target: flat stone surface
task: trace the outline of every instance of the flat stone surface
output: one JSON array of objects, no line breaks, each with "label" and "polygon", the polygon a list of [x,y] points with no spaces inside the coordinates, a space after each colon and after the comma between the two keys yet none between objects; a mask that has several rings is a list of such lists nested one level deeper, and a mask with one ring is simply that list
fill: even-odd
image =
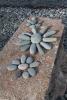
[{"label": "flat stone surface", "polygon": [[[20,78],[16,80],[12,80],[12,78],[14,74],[14,72],[11,72],[7,71],[6,66],[7,68],[7,66],[11,61],[17,57],[21,57],[20,56],[25,54],[25,51],[24,53],[19,50],[19,49],[20,48],[13,43],[17,41],[17,39],[18,35],[23,32],[28,32],[30,31],[29,27],[27,27],[25,23],[27,22],[25,21],[23,22],[10,40],[5,46],[1,52],[0,53],[0,99],[3,100],[1,99],[14,100],[44,100],[44,98],[46,91],[48,88],[49,82],[51,75],[52,70],[54,65],[55,60],[59,45],[60,41],[63,31],[64,27],[62,23],[61,25],[61,20],[58,20],[46,18],[41,17],[43,18],[40,18],[40,20],[44,20],[44,24],[46,24],[48,26],[52,26],[51,28],[54,30],[59,30],[59,32],[54,36],[58,37],[58,39],[54,44],[53,48],[45,53],[46,54],[42,56],[40,55],[39,54],[39,53],[34,56],[36,60],[40,61],[39,69],[39,73],[34,77],[27,79],[27,80]],[[26,53],[29,54],[29,52]]]}]

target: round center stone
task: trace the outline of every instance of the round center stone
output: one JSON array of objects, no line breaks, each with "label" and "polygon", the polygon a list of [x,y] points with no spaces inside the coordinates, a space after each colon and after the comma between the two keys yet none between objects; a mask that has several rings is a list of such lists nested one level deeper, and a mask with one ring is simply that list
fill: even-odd
[{"label": "round center stone", "polygon": [[33,34],[31,37],[31,42],[34,43],[40,43],[41,39],[41,35],[39,34]]}]

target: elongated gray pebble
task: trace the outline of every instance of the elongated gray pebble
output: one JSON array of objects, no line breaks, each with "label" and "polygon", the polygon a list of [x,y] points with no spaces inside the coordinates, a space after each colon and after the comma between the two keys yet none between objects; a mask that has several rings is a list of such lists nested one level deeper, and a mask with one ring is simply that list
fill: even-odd
[{"label": "elongated gray pebble", "polygon": [[21,33],[18,37],[19,39],[26,40],[30,40],[30,37],[26,35],[22,34]]},{"label": "elongated gray pebble", "polygon": [[49,31],[42,36],[47,37],[52,35],[56,33],[56,31]]},{"label": "elongated gray pebble", "polygon": [[19,43],[22,47],[22,45],[26,45],[31,43],[31,41],[29,40],[23,40]]},{"label": "elongated gray pebble", "polygon": [[41,44],[36,44],[38,50],[41,55],[44,55],[44,52],[41,46],[39,45]]},{"label": "elongated gray pebble", "polygon": [[23,78],[25,79],[29,78],[29,73],[27,72],[23,72],[22,75]]},{"label": "elongated gray pebble", "polygon": [[36,74],[36,70],[35,72],[34,68],[29,68],[28,71],[30,75],[31,76],[35,76]]},{"label": "elongated gray pebble", "polygon": [[47,28],[47,26],[42,26],[39,32],[40,32],[41,35],[43,35]]},{"label": "elongated gray pebble", "polygon": [[21,63],[24,64],[26,60],[27,56],[26,55],[22,55],[21,58]]},{"label": "elongated gray pebble", "polygon": [[32,57],[28,57],[26,61],[27,64],[31,64],[33,62],[33,58]]},{"label": "elongated gray pebble", "polygon": [[36,27],[33,25],[30,26],[30,27],[33,33],[36,34],[37,32],[36,31]]},{"label": "elongated gray pebble", "polygon": [[32,43],[34,44],[31,44],[30,49],[30,54],[35,54],[36,52],[36,44]]},{"label": "elongated gray pebble", "polygon": [[30,45],[23,45],[25,46],[21,46],[20,49],[21,51],[25,51],[29,49]]},{"label": "elongated gray pebble", "polygon": [[43,41],[46,42],[53,42],[57,41],[57,38],[43,38]]},{"label": "elongated gray pebble", "polygon": [[17,65],[21,64],[20,63],[20,60],[18,59],[16,59],[12,61],[12,64]]},{"label": "elongated gray pebble", "polygon": [[39,66],[39,62],[38,61],[34,61],[34,62],[30,64],[30,67],[38,67]]},{"label": "elongated gray pebble", "polygon": [[18,67],[18,69],[22,70],[26,70],[28,68],[28,64],[20,64]]},{"label": "elongated gray pebble", "polygon": [[46,49],[48,50],[52,48],[51,47],[48,43],[40,42],[41,46],[42,46]]},{"label": "elongated gray pebble", "polygon": [[11,65],[13,64],[7,66],[7,70],[12,71],[13,71],[17,69],[17,65]]}]

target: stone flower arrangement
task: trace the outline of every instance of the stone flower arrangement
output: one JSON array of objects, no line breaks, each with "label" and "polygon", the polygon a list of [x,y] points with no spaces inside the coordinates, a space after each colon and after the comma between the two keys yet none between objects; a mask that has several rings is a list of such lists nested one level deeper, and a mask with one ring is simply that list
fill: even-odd
[{"label": "stone flower arrangement", "polygon": [[32,77],[36,75],[38,70],[37,69],[38,65],[39,67],[39,62],[34,60],[35,59],[31,56],[22,55],[19,59],[17,58],[13,60],[9,66],[7,66],[7,69],[10,71],[15,71],[16,69],[16,76],[15,74],[16,78],[22,77],[21,76],[26,79],[30,77]]},{"label": "stone flower arrangement", "polygon": [[45,50],[43,49],[49,50],[53,47],[52,46],[50,43],[54,42],[58,39],[54,37],[51,36],[54,35],[56,32],[57,31],[49,30],[47,32],[45,31],[49,28],[44,28],[46,27],[42,26],[40,31],[38,33],[37,29],[39,29],[40,25],[40,23],[37,23],[37,21],[35,17],[34,16],[31,20],[27,20],[27,27],[28,25],[31,29],[31,33],[25,32],[27,33],[22,32],[18,37],[19,39],[19,43],[17,44],[21,46],[20,47],[21,51],[25,51],[30,50],[30,54],[34,54],[33,55],[37,53],[38,52],[42,55],[43,55]]},{"label": "stone flower arrangement", "polygon": [[38,71],[39,61],[35,61],[31,55],[33,55],[37,53],[42,54],[40,55],[44,55],[45,54],[45,50],[50,50],[52,47],[51,43],[52,45],[52,43],[57,41],[57,38],[54,37],[54,34],[56,34],[56,31],[48,29],[48,27],[42,26],[41,25],[42,22],[38,22],[37,18],[33,17],[29,20],[27,20],[27,25],[31,30],[31,32],[22,32],[18,37],[19,40],[16,44],[17,46],[18,44],[22,52],[23,51],[28,51],[29,49],[30,53],[30,56],[24,55],[21,56],[20,59],[17,58],[13,60],[11,64],[7,66],[7,68],[9,71],[13,71],[16,70],[16,76],[17,78],[22,76],[22,77],[26,79],[30,77],[32,77],[36,75]]}]

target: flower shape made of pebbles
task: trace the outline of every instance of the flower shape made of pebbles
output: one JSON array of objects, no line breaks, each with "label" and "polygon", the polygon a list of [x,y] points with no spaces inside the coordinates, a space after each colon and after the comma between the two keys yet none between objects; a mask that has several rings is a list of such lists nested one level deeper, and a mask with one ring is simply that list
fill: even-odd
[{"label": "flower shape made of pebbles", "polygon": [[11,64],[7,66],[8,71],[12,71],[16,70],[16,76],[15,74],[16,78],[23,76],[22,77],[26,79],[27,79],[27,78],[35,76],[37,73],[37,67],[38,67],[40,63],[39,62],[34,60],[32,56],[29,56],[23,55],[19,58],[21,59],[17,59],[13,60]]},{"label": "flower shape made of pebbles", "polygon": [[52,46],[50,43],[54,42],[58,39],[53,36],[51,35],[53,35],[57,32],[53,30],[50,30],[46,31],[47,29],[47,27],[42,26],[40,31],[38,32],[37,33],[37,29],[36,25],[37,27],[37,22],[36,18],[33,17],[32,19],[27,21],[29,23],[27,23],[29,27],[30,27],[32,32],[28,33],[29,32],[24,33],[26,32],[22,32],[18,37],[19,39],[19,43],[18,44],[20,45],[21,51],[25,51],[30,50],[30,54],[32,54],[32,55],[36,53],[37,51],[41,54],[43,55],[45,50],[43,49],[49,50],[53,47]]}]

